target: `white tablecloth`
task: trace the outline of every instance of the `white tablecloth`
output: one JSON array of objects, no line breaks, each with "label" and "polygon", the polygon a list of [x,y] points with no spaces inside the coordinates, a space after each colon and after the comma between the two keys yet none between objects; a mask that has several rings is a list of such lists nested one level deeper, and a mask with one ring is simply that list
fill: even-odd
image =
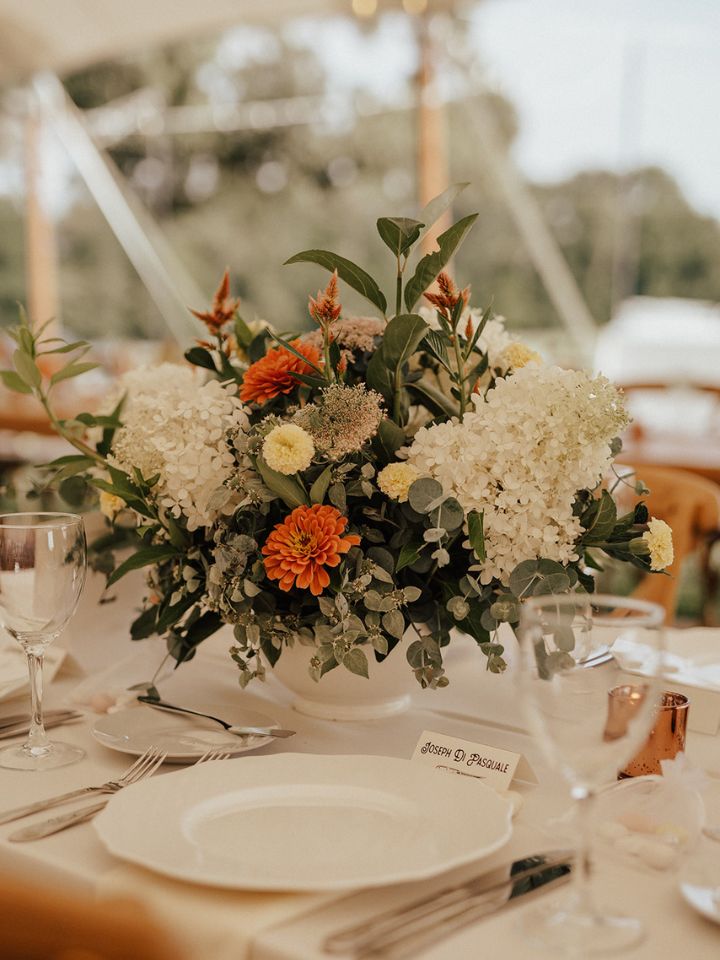
[{"label": "white tablecloth", "polygon": [[[412,710],[402,715],[378,721],[335,723],[311,719],[291,711],[289,694],[273,679],[242,692],[222,639],[209,641],[194,660],[176,672],[163,687],[164,696],[179,703],[212,705],[218,715],[240,700],[299,732],[291,742],[268,745],[261,752],[277,754],[286,750],[330,754],[380,754],[409,758],[424,728],[524,753],[540,776],[541,787],[518,786],[526,801],[516,820],[513,840],[487,865],[559,845],[547,823],[568,808],[565,789],[548,774],[524,728],[509,678],[492,676],[483,671],[484,659],[469,643],[450,650],[447,660],[451,686],[443,691],[415,694]],[[30,879],[107,894],[134,892],[182,937],[193,960],[281,960],[319,960],[322,934],[372,914],[414,893],[412,885],[364,892],[338,898],[321,895],[274,895],[224,892],[170,881],[121,863],[105,852],[89,823],[33,844],[10,844],[6,838],[18,824],[0,826],[0,870]],[[700,960],[716,954],[720,945],[720,927],[700,918],[680,900],[675,873],[636,868],[611,857],[599,858],[598,889],[611,903],[645,920],[650,934],[632,957],[654,959],[681,954],[685,960]],[[90,737],[91,717],[84,722],[62,728],[62,739],[83,745],[88,758],[73,766],[38,774],[0,770],[0,805],[4,808],[115,776],[127,766],[127,757],[104,748]],[[444,960],[487,955],[488,943],[507,960],[529,957],[531,950],[516,928],[522,905],[472,927],[426,953],[427,960]],[[102,663],[126,656],[131,647],[120,629],[122,608],[86,608],[72,639],[78,659],[97,670]],[[720,779],[720,737],[691,734],[688,744],[688,758]],[[79,680],[61,676],[49,687],[47,702],[53,706],[66,698]],[[121,602],[129,617],[128,592]]]}]

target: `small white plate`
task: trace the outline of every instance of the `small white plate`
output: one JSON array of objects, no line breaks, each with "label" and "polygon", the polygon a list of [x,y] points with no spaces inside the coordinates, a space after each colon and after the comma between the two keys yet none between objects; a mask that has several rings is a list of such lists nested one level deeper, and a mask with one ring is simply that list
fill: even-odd
[{"label": "small white plate", "polygon": [[720,924],[720,863],[716,853],[717,844],[711,841],[706,846],[706,854],[691,859],[684,867],[679,884],[681,893],[686,902],[703,916]]},{"label": "small white plate", "polygon": [[245,758],[242,763],[223,761],[206,763],[141,782],[115,794],[93,825],[108,850],[116,856],[160,873],[191,882],[235,889],[262,890],[346,890],[425,878],[489,855],[505,844],[512,834],[511,804],[477,780],[451,776],[411,761],[385,757],[278,754]]},{"label": "small white plate", "polygon": [[[104,715],[98,719],[91,731],[95,739],[109,748],[132,755],[140,755],[151,745],[168,752],[167,763],[184,763],[196,761],[212,747],[235,755],[258,749],[275,741],[266,737],[239,737],[225,732],[219,724],[198,717],[161,711],[146,705],[139,705]],[[239,708],[229,709],[223,708],[223,718],[237,725],[279,727],[278,722],[260,712]]]}]

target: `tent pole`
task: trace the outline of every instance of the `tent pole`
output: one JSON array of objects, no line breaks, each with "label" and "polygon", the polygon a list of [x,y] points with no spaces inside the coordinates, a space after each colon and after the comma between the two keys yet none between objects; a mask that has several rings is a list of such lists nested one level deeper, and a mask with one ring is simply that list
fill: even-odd
[{"label": "tent pole", "polygon": [[151,296],[171,333],[182,346],[199,332],[199,327],[188,312],[188,307],[205,303],[206,297],[174,254],[154,219],[132,192],[123,186],[123,177],[109,157],[97,147],[87,130],[79,110],[71,101],[58,77],[50,73],[36,75],[33,84],[44,114],[55,130],[98,206]]},{"label": "tent pole", "polygon": [[25,120],[24,133],[25,226],[25,260],[26,292],[28,311],[31,322],[39,324],[51,319],[57,324],[59,317],[58,266],[55,224],[43,196],[43,126],[41,116],[32,98],[28,98],[28,112]]},{"label": "tent pole", "polygon": [[[447,119],[437,86],[435,62],[436,54],[431,34],[429,17],[424,14],[416,18],[419,57],[420,61],[417,77],[417,173],[418,195],[421,208],[449,187],[449,168]],[[421,240],[422,253],[432,252],[436,247],[437,237],[451,226],[451,212],[447,211]]]}]

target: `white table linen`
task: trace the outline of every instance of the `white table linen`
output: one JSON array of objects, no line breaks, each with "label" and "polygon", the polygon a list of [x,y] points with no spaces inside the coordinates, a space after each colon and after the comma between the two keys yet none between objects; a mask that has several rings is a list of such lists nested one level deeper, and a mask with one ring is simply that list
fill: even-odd
[{"label": "white table linen", "polygon": [[[548,830],[548,820],[568,807],[566,789],[546,771],[534,745],[525,732],[510,678],[491,676],[483,671],[484,657],[468,642],[448,651],[447,662],[451,685],[445,691],[416,693],[409,713],[381,720],[337,724],[305,717],[291,711],[288,693],[274,680],[240,691],[234,666],[223,649],[227,644],[221,636],[207,642],[194,660],[177,671],[163,686],[163,693],[171,702],[211,707],[221,717],[225,706],[241,701],[299,732],[291,741],[260,748],[264,753],[301,752],[333,754],[379,754],[410,758],[421,731],[429,729],[525,754],[541,778],[541,787],[518,786],[525,800],[510,844],[486,863],[490,865],[561,844]],[[98,891],[101,896],[128,892],[139,897],[182,938],[191,960],[211,957],[216,960],[319,960],[322,934],[369,916],[417,892],[413,884],[350,895],[232,893],[175,882],[122,863],[106,853],[89,823],[31,844],[10,844],[6,838],[18,824],[0,826],[0,869],[9,874],[70,888]],[[632,956],[641,960],[677,954],[692,960],[714,955],[720,945],[720,927],[696,915],[678,896],[674,871],[654,872],[602,856],[598,870],[599,891],[611,904],[645,919],[650,934]],[[52,732],[87,749],[87,759],[73,766],[40,773],[0,771],[1,807],[9,807],[118,775],[127,765],[128,757],[104,748],[90,737],[90,718]],[[531,950],[515,928],[522,905],[481,922],[426,952],[427,960],[447,960],[484,954],[489,943],[508,960],[530,956]],[[102,660],[120,659],[133,649],[117,627],[120,611],[113,605],[111,630],[104,621],[104,610],[85,610],[81,629],[74,630],[73,653],[97,670]],[[688,737],[689,759],[720,779],[720,738],[695,733]],[[78,679],[60,678],[48,690],[47,705],[56,706],[67,697]],[[437,881],[444,885],[456,872]],[[242,757],[225,762],[242,763]]]}]

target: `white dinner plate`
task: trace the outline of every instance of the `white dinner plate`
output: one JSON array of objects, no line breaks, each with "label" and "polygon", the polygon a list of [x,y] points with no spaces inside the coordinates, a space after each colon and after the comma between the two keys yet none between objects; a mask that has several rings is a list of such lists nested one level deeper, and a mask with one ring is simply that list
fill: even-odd
[{"label": "white dinner plate", "polygon": [[475,779],[451,776],[408,760],[370,756],[327,756],[304,754],[276,754],[233,761],[214,761],[146,780],[114,795],[106,809],[94,820],[95,829],[110,853],[177,879],[228,888],[260,890],[340,890],[388,884],[428,877],[493,853],[507,842],[511,834],[511,804]]},{"label": "white dinner plate", "polygon": [[[275,741],[265,737],[240,737],[226,733],[218,723],[198,717],[161,711],[146,705],[139,705],[104,715],[98,719],[91,731],[95,739],[109,748],[133,755],[139,755],[152,745],[167,752],[167,762],[174,763],[194,762],[213,747],[235,755],[258,749]],[[279,727],[277,721],[259,712],[241,708],[228,709],[223,707],[223,718],[237,725]]]}]

